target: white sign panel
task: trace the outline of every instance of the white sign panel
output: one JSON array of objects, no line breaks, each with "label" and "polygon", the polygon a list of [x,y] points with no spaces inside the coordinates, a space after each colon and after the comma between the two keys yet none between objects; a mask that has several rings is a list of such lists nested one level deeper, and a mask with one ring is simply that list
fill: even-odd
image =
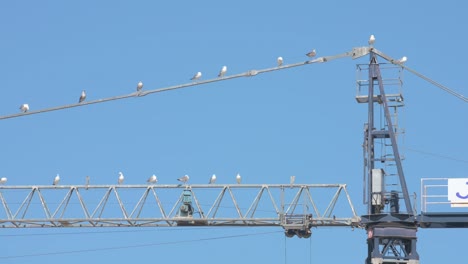
[{"label": "white sign panel", "polygon": [[453,207],[468,207],[468,178],[450,178],[452,179],[448,179],[448,199],[451,203],[452,208]]}]

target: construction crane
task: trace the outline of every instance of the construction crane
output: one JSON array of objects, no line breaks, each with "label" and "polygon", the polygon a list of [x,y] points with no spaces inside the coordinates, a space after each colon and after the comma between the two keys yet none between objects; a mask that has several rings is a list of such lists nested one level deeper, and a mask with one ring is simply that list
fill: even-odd
[{"label": "construction crane", "polygon": [[[281,63],[277,67],[248,71],[244,73],[152,90],[140,91],[126,95],[84,102],[81,98],[79,103],[39,110],[29,111],[29,106],[21,113],[1,116],[0,120],[128,98],[145,96],[150,94],[243,77],[251,77],[264,73],[351,57],[356,59],[369,55],[369,63],[357,65],[358,74],[366,76],[357,80],[358,93],[356,97],[357,102],[368,106],[368,119],[363,128],[363,146],[364,172],[363,201],[367,206],[367,212],[361,215],[357,214],[345,184],[296,184],[293,177],[286,184],[242,184],[240,178],[233,184],[196,184],[162,185],[152,181],[144,185],[126,185],[121,181],[115,185],[60,185],[58,180],[51,186],[8,186],[5,179],[0,187],[0,199],[3,209],[0,219],[0,228],[96,227],[247,226],[282,226],[287,237],[310,238],[312,227],[343,227],[362,228],[366,230],[368,250],[366,264],[381,264],[400,263],[419,264],[419,256],[416,248],[418,228],[468,227],[468,214],[428,213],[424,210],[419,216],[412,204],[405,178],[398,146],[398,137],[401,131],[398,126],[397,113],[405,102],[400,89],[401,81],[397,78],[384,79],[381,71],[406,69],[467,103],[467,98],[405,66],[406,57],[396,60],[374,48],[372,43],[368,46],[354,48],[350,51],[337,55],[320,57],[303,62],[285,65]],[[334,208],[342,201],[344,205],[339,209],[347,208],[347,215],[342,215]],[[59,202],[57,208],[51,208],[49,197]],[[253,199],[238,199],[240,192],[246,193]],[[11,204],[12,200],[23,200],[17,208]],[[327,204],[326,210],[319,210],[317,204]],[[375,114],[379,107],[383,112],[382,118]],[[395,91],[387,91],[388,86],[398,87]],[[380,63],[377,59],[383,59],[389,63]],[[94,207],[90,199],[98,203]],[[108,210],[115,205],[117,210]],[[324,190],[329,195],[321,195]],[[172,205],[167,207],[162,204]]]}]

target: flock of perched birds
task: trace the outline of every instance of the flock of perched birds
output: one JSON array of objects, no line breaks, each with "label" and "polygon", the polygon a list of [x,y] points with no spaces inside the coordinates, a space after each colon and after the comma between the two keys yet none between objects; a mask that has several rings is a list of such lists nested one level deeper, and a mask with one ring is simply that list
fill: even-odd
[{"label": "flock of perched birds", "polygon": [[[24,113],[28,112],[30,109],[29,103],[25,103],[20,106],[20,111]],[[227,66],[223,66],[217,76],[220,78],[224,77],[227,72]],[[83,90],[79,98],[78,103],[83,103],[86,99],[87,93],[86,95],[86,90]],[[199,80],[202,76],[202,72],[198,72],[189,80],[195,81]],[[138,93],[142,90],[143,86],[143,82],[139,81],[137,85],[136,90]],[[306,56],[310,57],[314,57],[316,55],[316,51],[314,48],[313,50],[307,53]],[[283,60],[282,56],[277,58],[277,63],[278,67],[282,66],[283,64]]]},{"label": "flock of perched birds", "polygon": [[[158,183],[158,179],[156,175],[153,174],[153,175],[148,178],[147,181],[148,184],[154,184]],[[181,182],[183,184],[187,184],[190,178],[187,174],[177,179],[177,181]],[[124,183],[125,178],[122,172],[119,172],[118,177],[117,183],[120,185]],[[208,184],[215,184],[217,179],[216,175],[214,173],[210,178],[208,182]],[[57,174],[54,179],[52,183],[54,186],[59,184],[61,178],[60,178],[59,174]],[[4,177],[0,177],[0,185],[6,184],[8,178]],[[241,176],[242,175],[238,174],[236,176],[236,180],[237,184],[241,184]],[[90,177],[86,175],[86,181],[85,185],[89,187],[90,181]],[[295,182],[295,176],[290,176],[290,184],[294,184]]]},{"label": "flock of perched birds", "polygon": [[[156,175],[153,175],[146,181],[150,184],[157,184],[158,180]],[[227,66],[223,66],[217,76],[220,78],[224,77],[227,71]],[[405,55],[400,59],[391,62],[397,64],[402,64],[407,61],[407,57]],[[183,177],[176,179],[186,185],[189,179],[189,175],[184,175]],[[25,113],[29,111],[29,104],[22,104],[20,107],[21,112]],[[86,92],[87,91],[83,90],[79,98],[78,103],[84,102],[86,98]],[[198,72],[189,80],[198,81],[202,76],[202,72]],[[317,53],[315,49],[314,49],[304,55],[310,58],[315,57]],[[119,172],[118,180],[118,184],[122,184],[124,181],[124,176],[122,172]],[[375,42],[375,36],[371,35],[367,43],[372,47]],[[136,90],[138,93],[142,90],[143,86],[142,80],[137,83]],[[284,61],[281,56],[277,58],[277,66],[280,67],[282,66]],[[209,184],[214,184],[216,181],[216,175],[213,174],[209,181]],[[53,185],[57,185],[60,180],[60,176],[58,175],[54,178]],[[4,184],[8,181],[6,177],[2,177],[0,180],[0,184]],[[239,185],[241,182],[241,177],[238,173],[236,177],[236,181]],[[290,182],[293,184],[296,176],[291,176]],[[89,185],[89,175],[86,178],[86,184]]]},{"label": "flock of perched birds", "polygon": [[[158,180],[157,176],[153,174],[152,176],[147,179],[147,183],[150,184],[155,184],[159,181]],[[189,180],[189,175],[185,175],[181,177],[176,180],[184,184],[187,184]],[[118,177],[117,183],[120,185],[124,183],[125,178],[122,172],[119,172]],[[61,179],[59,174],[57,174],[54,179],[52,183],[52,185],[58,185]],[[208,184],[215,184],[217,178],[215,174],[213,174],[209,180]],[[241,184],[241,178],[240,174],[236,174],[236,180],[237,184]],[[6,176],[2,178],[0,178],[0,184],[6,184],[7,180]],[[84,185],[88,186],[90,182],[90,177],[86,175],[86,184]]]},{"label": "flock of perched birds", "polygon": [[[28,112],[30,109],[29,104],[25,103],[20,106],[20,111],[24,113]],[[220,78],[224,77],[227,71],[227,66],[223,66],[217,76]],[[87,91],[83,90],[79,98],[78,103],[81,103],[85,101],[86,97],[86,92]],[[408,57],[404,56],[402,58],[394,61],[391,61],[396,64],[402,64],[406,62]],[[195,81],[199,80],[202,76],[202,72],[198,71],[190,80]],[[310,58],[315,57],[317,53],[315,49],[314,49],[304,55]],[[376,40],[374,35],[371,35],[367,43],[371,46],[373,46]],[[142,89],[143,88],[143,84],[140,80],[137,85],[136,90],[139,93]],[[277,58],[277,66],[280,67],[283,65],[283,59],[281,56]]]}]

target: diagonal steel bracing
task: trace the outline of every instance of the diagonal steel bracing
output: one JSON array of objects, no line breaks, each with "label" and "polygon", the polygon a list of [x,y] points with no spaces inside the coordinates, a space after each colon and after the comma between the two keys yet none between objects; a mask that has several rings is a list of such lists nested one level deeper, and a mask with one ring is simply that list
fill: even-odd
[{"label": "diagonal steel bracing", "polygon": [[[243,184],[229,185],[212,184],[208,185],[96,185],[20,186],[0,186],[0,201],[4,207],[0,211],[0,227],[7,228],[58,227],[142,227],[201,226],[281,226],[285,228],[297,224],[294,219],[308,219],[302,223],[306,229],[315,226],[359,226],[360,222],[350,198],[345,184],[303,184],[287,185]],[[180,208],[188,204],[192,208],[189,214],[182,214]],[[319,204],[328,205],[324,208],[318,208]]]}]

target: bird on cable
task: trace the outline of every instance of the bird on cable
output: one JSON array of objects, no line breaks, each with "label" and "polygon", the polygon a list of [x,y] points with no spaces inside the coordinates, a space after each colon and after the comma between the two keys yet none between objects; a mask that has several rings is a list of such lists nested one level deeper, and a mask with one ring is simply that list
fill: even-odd
[{"label": "bird on cable", "polygon": [[201,72],[197,72],[191,79],[192,80],[197,80],[201,78],[202,74]]},{"label": "bird on cable", "polygon": [[407,61],[407,57],[405,56],[403,56],[403,57],[395,61],[396,64],[403,64]]},{"label": "bird on cable", "polygon": [[2,177],[1,179],[0,177],[0,184],[5,184],[7,182],[7,178],[6,177]]},{"label": "bird on cable", "polygon": [[282,66],[283,62],[283,58],[281,56],[277,58],[277,66],[279,66],[277,67]]},{"label": "bird on cable", "polygon": [[148,178],[147,182],[151,184],[153,184],[157,183],[158,179],[157,181],[157,176],[153,174],[152,176]]},{"label": "bird on cable", "polygon": [[209,182],[209,184],[214,184],[216,181],[216,176],[217,175],[213,174],[210,179]]},{"label": "bird on cable", "polygon": [[122,184],[124,181],[124,176],[122,172],[119,172],[118,183],[118,184]]},{"label": "bird on cable", "polygon": [[218,75],[218,77],[222,77],[226,74],[227,70],[227,66],[223,66]]},{"label": "bird on cable", "polygon": [[316,51],[314,48],[313,50],[307,53],[306,56],[311,57],[311,58],[315,56],[316,56]]},{"label": "bird on cable", "polygon": [[372,46],[375,42],[375,36],[374,35],[370,35],[370,37],[368,41],[368,44]]},{"label": "bird on cable", "polygon": [[236,179],[237,184],[240,184],[241,182],[241,178],[240,174],[237,174]]},{"label": "bird on cable", "polygon": [[189,178],[189,176],[188,175],[184,175],[183,177],[176,179],[179,181],[185,184],[188,182]]},{"label": "bird on cable", "polygon": [[25,113],[29,111],[29,105],[27,104],[22,104],[19,109],[24,113]]},{"label": "bird on cable", "polygon": [[84,89],[81,94],[79,99],[79,103],[83,102],[86,98],[86,93]]},{"label": "bird on cable", "polygon": [[54,179],[53,183],[51,184],[56,185],[59,183],[60,179],[60,178],[59,174],[57,174]]},{"label": "bird on cable", "polygon": [[143,85],[142,81],[139,81],[137,85],[137,92],[141,91],[143,87]]},{"label": "bird on cable", "polygon": [[290,183],[292,186],[295,182],[295,176],[290,176]]}]

